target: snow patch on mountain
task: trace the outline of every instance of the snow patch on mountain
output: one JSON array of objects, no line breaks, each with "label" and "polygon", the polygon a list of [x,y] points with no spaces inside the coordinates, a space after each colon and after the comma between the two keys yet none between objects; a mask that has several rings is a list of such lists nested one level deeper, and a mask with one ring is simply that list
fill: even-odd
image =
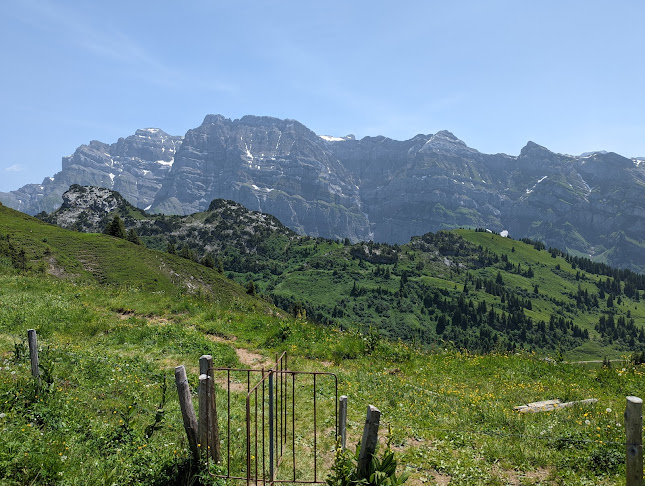
[{"label": "snow patch on mountain", "polygon": [[531,187],[526,189],[526,194],[531,194],[537,186],[539,184],[545,180],[549,176],[544,176],[538,180],[536,184]]},{"label": "snow patch on mountain", "polygon": [[344,141],[345,139],[341,137],[336,137],[324,135],[319,135],[320,138],[327,141],[331,142],[340,141]]}]

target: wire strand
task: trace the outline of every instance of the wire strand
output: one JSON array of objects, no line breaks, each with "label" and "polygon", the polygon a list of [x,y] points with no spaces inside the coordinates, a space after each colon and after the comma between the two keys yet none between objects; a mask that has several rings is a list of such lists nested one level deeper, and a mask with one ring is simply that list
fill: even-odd
[{"label": "wire strand", "polygon": [[[549,441],[562,441],[568,443],[593,444],[613,445],[617,446],[626,447],[626,442],[605,441],[598,439],[579,439],[561,436],[539,435],[517,434],[512,433],[488,430],[458,431],[453,429],[435,428],[415,426],[396,425],[390,422],[382,422],[382,425],[390,427],[394,429],[402,429],[414,431],[421,430],[437,433],[444,433],[446,434],[453,433],[461,435],[467,434],[480,435],[495,437],[511,437],[523,439],[529,439]],[[348,421],[347,423],[357,427],[363,426],[364,424]]]}]

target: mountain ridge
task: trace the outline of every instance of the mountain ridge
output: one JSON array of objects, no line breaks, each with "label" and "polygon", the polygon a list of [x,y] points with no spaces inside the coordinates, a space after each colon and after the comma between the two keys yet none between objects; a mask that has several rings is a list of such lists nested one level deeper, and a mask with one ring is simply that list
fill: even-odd
[{"label": "mountain ridge", "polygon": [[[521,344],[539,349],[588,350],[602,342],[606,349],[638,351],[645,345],[645,332],[635,325],[641,315],[645,276],[578,258],[529,240],[518,241],[485,231],[461,230],[424,234],[401,246],[366,242],[354,244],[298,235],[281,224],[275,217],[248,210],[236,202],[218,199],[211,202],[207,211],[183,216],[150,215],[135,208],[119,195],[108,189],[74,186],[65,195],[65,206],[43,219],[47,222],[87,232],[104,231],[116,214],[121,218],[128,233],[134,229],[146,246],[175,254],[218,270],[292,314],[304,314],[314,321],[346,329],[370,323],[391,339],[402,339],[432,345],[444,340],[458,347],[487,352],[495,349],[513,351]],[[604,327],[609,316],[621,322],[618,334]],[[547,326],[559,326],[557,337],[547,332]]]},{"label": "mountain ridge", "polygon": [[592,152],[577,156],[558,154],[529,140],[518,156],[480,153],[446,130],[401,141],[382,136],[361,138],[319,136],[296,120],[248,115],[234,121],[221,115],[207,115],[201,125],[188,131],[184,137],[173,137],[158,129],[144,129],[112,145],[95,142],[79,147],[73,155],[63,158],[63,170],[40,185],[29,185],[10,193],[0,193],[0,201],[31,214],[53,211],[61,202],[61,196],[71,184],[104,186],[119,191],[127,200],[141,209],[168,214],[188,214],[205,210],[214,198],[233,200],[250,209],[272,214],[298,233],[335,239],[370,240],[403,244],[413,236],[440,229],[460,227],[486,227],[498,232],[505,230],[518,237],[527,237],[614,265],[639,271],[645,271],[645,167],[637,161],[609,152]]}]

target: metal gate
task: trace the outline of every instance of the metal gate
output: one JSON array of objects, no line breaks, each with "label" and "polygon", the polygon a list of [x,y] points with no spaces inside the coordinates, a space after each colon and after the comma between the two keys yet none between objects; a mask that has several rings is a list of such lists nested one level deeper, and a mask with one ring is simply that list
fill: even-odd
[{"label": "metal gate", "polygon": [[[326,372],[304,372],[288,370],[287,351],[276,357],[275,365],[268,369],[214,368],[215,379],[226,392],[225,402],[218,397],[218,408],[226,410],[225,427],[221,427],[222,466],[226,472],[217,476],[228,479],[245,480],[247,484],[300,483],[324,483],[324,476],[319,475],[321,438],[334,443],[339,435],[338,424],[338,382],[335,374]],[[321,421],[326,430],[321,429]]]}]

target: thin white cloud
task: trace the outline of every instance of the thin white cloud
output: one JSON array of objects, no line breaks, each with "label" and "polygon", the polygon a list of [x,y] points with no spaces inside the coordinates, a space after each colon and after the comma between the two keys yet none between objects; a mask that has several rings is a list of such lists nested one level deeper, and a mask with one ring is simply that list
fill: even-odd
[{"label": "thin white cloud", "polygon": [[32,27],[49,33],[74,47],[111,62],[122,64],[128,68],[126,72],[149,83],[184,90],[191,87],[228,93],[238,91],[236,86],[218,79],[207,79],[194,73],[179,70],[156,55],[128,34],[111,26],[104,25],[76,10],[46,1],[23,0],[23,9],[13,13],[16,18]]},{"label": "thin white cloud", "polygon": [[8,172],[12,172],[17,173],[15,172],[20,172],[25,169],[19,164],[14,164],[10,166],[5,168],[4,171]]}]

